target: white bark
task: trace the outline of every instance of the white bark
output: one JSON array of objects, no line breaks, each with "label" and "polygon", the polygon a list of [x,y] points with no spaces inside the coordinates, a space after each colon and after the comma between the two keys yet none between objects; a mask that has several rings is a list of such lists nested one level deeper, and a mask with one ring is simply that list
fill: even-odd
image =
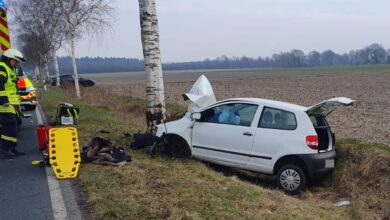
[{"label": "white bark", "polygon": [[37,82],[39,78],[39,77],[40,72],[39,74],[39,68],[40,67],[36,66],[34,68],[34,80]]},{"label": "white bark", "polygon": [[71,34],[71,50],[72,56],[73,74],[74,81],[75,83],[76,97],[80,99],[81,97],[80,89],[79,84],[77,68],[76,62],[75,41],[75,34]]},{"label": "white bark", "polygon": [[49,64],[47,60],[46,59],[44,64],[45,78],[45,83],[50,79]]},{"label": "white bark", "polygon": [[53,59],[55,72],[56,78],[56,86],[60,86],[60,74],[58,60],[56,53],[56,51],[54,51],[53,54]]},{"label": "white bark", "polygon": [[160,55],[158,22],[157,17],[155,0],[139,0],[140,13],[141,35],[145,65],[146,79],[147,116],[148,130],[153,131],[156,125],[162,122],[165,118],[165,104],[164,89],[162,68]]}]

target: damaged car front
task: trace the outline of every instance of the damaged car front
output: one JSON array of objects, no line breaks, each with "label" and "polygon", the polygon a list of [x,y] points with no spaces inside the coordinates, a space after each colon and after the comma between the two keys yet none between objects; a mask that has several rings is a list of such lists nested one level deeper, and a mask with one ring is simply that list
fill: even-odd
[{"label": "damaged car front", "polygon": [[207,78],[202,74],[197,80],[193,86],[189,93],[183,94],[184,100],[190,100],[191,104],[189,105],[186,113],[181,119],[174,121],[158,125],[157,127],[157,131],[155,135],[157,139],[154,149],[160,147],[167,151],[174,156],[181,157],[187,157],[191,156],[191,151],[190,147],[191,145],[192,127],[195,121],[193,117],[196,117],[199,111],[206,107],[216,103],[215,95],[211,85]]}]

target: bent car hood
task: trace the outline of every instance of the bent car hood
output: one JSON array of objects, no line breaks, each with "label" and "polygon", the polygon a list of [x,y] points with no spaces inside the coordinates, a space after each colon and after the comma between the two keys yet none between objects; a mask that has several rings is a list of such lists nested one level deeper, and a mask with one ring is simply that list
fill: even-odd
[{"label": "bent car hood", "polygon": [[206,76],[202,75],[201,75],[194,84],[192,88],[189,93],[187,93],[183,94],[184,99],[187,100],[189,99],[192,103],[190,104],[188,108],[188,112],[193,113],[191,112],[196,112],[209,105],[216,103],[216,100],[214,92],[210,83]]},{"label": "bent car hood", "polygon": [[308,107],[306,111],[308,115],[313,116],[321,115],[322,116],[326,116],[340,106],[346,106],[351,105],[356,101],[345,97],[335,97],[337,98],[332,98],[319,103],[310,107]]}]

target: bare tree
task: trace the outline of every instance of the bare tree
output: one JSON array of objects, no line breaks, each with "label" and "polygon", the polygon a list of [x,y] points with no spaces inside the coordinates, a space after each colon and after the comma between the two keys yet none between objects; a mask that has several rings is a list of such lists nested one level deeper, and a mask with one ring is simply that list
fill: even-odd
[{"label": "bare tree", "polygon": [[147,128],[149,132],[154,132],[157,124],[162,123],[165,118],[165,104],[164,89],[162,68],[160,55],[158,22],[156,8],[155,0],[139,0],[140,14],[141,34],[145,66],[146,78],[147,115]]},{"label": "bare tree", "polygon": [[[18,43],[25,54],[29,55],[30,61],[34,63],[34,65],[39,65],[40,69],[45,68],[45,78],[49,78],[49,71],[48,64],[51,56],[60,48],[62,43],[65,38],[65,34],[62,30],[66,27],[66,23],[62,19],[59,8],[58,2],[50,0],[20,0],[12,2],[15,23],[17,24],[17,37]],[[59,75],[59,71],[55,74]]]},{"label": "bare tree", "polygon": [[62,11],[62,15],[67,23],[67,27],[66,32],[69,37],[71,51],[73,70],[73,76],[75,84],[76,94],[78,98],[81,98],[76,61],[76,57],[75,42],[76,38],[80,38],[84,32],[91,34],[99,34],[105,30],[110,27],[113,16],[114,9],[110,5],[113,1],[105,0],[55,0],[58,1]]}]

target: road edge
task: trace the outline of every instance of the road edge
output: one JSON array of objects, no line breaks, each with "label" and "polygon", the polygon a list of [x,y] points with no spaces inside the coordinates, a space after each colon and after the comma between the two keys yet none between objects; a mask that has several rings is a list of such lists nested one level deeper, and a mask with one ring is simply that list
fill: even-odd
[{"label": "road edge", "polygon": [[[67,180],[63,180],[63,183],[61,183],[57,180],[51,167],[46,167],[45,171],[46,171],[47,178],[49,189],[49,191],[54,218],[55,220],[70,219],[83,219],[76,199],[74,191],[72,188],[71,183]],[[40,105],[38,104],[36,109],[37,123],[39,124],[43,124],[47,122],[47,120]],[[64,196],[63,191],[67,191],[67,196]],[[67,204],[72,207],[67,207],[66,203]],[[72,211],[69,212],[70,216],[68,214],[68,210]]]}]

